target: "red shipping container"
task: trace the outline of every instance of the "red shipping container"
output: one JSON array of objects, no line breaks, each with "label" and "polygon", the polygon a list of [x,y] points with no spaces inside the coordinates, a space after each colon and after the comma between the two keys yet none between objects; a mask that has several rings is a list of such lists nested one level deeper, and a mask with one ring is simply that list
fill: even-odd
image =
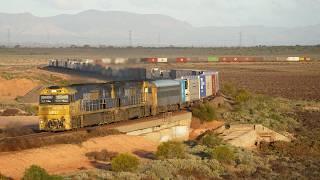
[{"label": "red shipping container", "polygon": [[183,57],[178,57],[180,58],[176,58],[176,62],[179,63],[184,63],[188,62],[188,59]]},{"label": "red shipping container", "polygon": [[159,58],[147,58],[147,61],[150,63],[157,63],[158,59]]},{"label": "red shipping container", "polygon": [[216,78],[217,74],[213,74],[212,77],[212,93],[215,97],[217,94],[217,88],[218,90],[217,85],[217,81],[216,83],[217,79],[217,76]]}]

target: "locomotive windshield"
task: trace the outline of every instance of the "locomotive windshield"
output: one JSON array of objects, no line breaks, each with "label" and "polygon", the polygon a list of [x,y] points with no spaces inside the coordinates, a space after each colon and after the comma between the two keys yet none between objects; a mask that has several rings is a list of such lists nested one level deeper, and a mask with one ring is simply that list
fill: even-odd
[{"label": "locomotive windshield", "polygon": [[69,95],[41,95],[40,98],[40,104],[65,104],[70,102],[70,100]]}]

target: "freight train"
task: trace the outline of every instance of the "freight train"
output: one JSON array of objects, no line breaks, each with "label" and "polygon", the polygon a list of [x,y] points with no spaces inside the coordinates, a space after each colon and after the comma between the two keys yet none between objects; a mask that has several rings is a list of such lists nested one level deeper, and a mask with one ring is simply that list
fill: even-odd
[{"label": "freight train", "polygon": [[192,104],[208,99],[210,99],[217,95],[219,88],[219,72],[204,72],[199,75],[194,75],[182,77],[172,80],[133,81],[119,81],[96,84],[76,84],[68,86],[53,86],[43,89],[40,94],[39,101],[39,119],[40,117],[39,128],[42,131],[63,131],[98,125],[151,116],[170,111],[176,111],[183,108],[192,106]]}]

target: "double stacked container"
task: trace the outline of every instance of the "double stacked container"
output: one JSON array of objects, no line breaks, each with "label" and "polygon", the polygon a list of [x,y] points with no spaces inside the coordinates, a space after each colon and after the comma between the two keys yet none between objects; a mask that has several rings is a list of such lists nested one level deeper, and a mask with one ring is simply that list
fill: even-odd
[{"label": "double stacked container", "polygon": [[157,105],[162,107],[170,105],[173,105],[181,102],[181,82],[177,80],[157,80],[152,82],[154,83],[154,84],[157,88]]},{"label": "double stacked container", "polygon": [[182,77],[187,76],[191,76],[192,74],[192,70],[171,70],[170,73],[170,78],[175,79],[180,79]]},{"label": "double stacked container", "polygon": [[210,71],[212,72],[206,72],[202,74],[205,75],[206,79],[206,90],[207,96],[213,96],[211,95],[215,96],[218,92],[220,90],[219,83],[219,73],[214,71]]},{"label": "double stacked container", "polygon": [[200,76],[186,76],[181,78],[184,81],[185,85],[185,96],[186,102],[195,101],[199,100],[200,98]]}]

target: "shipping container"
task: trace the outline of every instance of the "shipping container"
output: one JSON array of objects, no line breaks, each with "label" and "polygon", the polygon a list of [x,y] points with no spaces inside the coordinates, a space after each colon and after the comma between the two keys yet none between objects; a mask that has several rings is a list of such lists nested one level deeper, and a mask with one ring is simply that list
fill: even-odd
[{"label": "shipping container", "polygon": [[257,62],[262,61],[265,59],[262,57],[252,57],[238,56],[234,57],[230,56],[226,56],[228,57],[219,57],[219,62]]},{"label": "shipping container", "polygon": [[121,58],[119,57],[114,59],[114,64],[124,64],[128,62],[128,59],[126,58]]},{"label": "shipping container", "polygon": [[137,63],[141,63],[141,59],[139,58],[128,58],[128,62],[127,63],[133,64]]},{"label": "shipping container", "polygon": [[206,77],[206,96],[209,97],[207,96],[212,96],[213,95],[213,91],[212,86],[213,88],[212,74],[207,74],[205,75]]},{"label": "shipping container", "polygon": [[156,58],[148,58],[147,61],[149,63],[157,63],[158,59]]},{"label": "shipping container", "polygon": [[102,63],[107,64],[111,64],[112,63],[112,59],[110,58],[105,58],[101,59],[102,61]]},{"label": "shipping container", "polygon": [[176,62],[179,63],[187,63],[189,61],[188,58],[182,57],[178,57],[177,59],[176,57]]},{"label": "shipping container", "polygon": [[195,63],[199,63],[200,62],[200,58],[196,57],[192,57],[188,59],[190,61],[188,62]]},{"label": "shipping container", "polygon": [[179,81],[180,85],[181,95],[181,102],[184,103],[186,102],[186,94],[185,93],[186,89],[185,84],[185,80],[180,80],[182,79],[176,81]]},{"label": "shipping container", "polygon": [[200,75],[200,96],[201,98],[205,98],[206,96],[206,76],[204,75]]},{"label": "shipping container", "polygon": [[188,102],[192,101],[196,101],[200,99],[200,83],[199,76],[185,76],[187,77],[182,77],[181,79],[185,80],[185,86],[186,90],[185,91],[186,97],[186,101]]},{"label": "shipping container", "polygon": [[168,62],[168,58],[157,58],[157,62],[160,63],[167,63]]},{"label": "shipping container", "polygon": [[219,57],[215,56],[209,56],[208,58],[208,62],[218,62],[219,61]]},{"label": "shipping container", "polygon": [[300,59],[298,60],[303,61],[310,61],[312,59],[308,57],[300,57]]},{"label": "shipping container", "polygon": [[289,57],[285,60],[292,62],[298,62],[300,59],[300,57]]},{"label": "shipping container", "polygon": [[213,94],[213,95],[217,95],[218,91],[220,90],[219,77],[219,73],[217,72],[213,72],[212,78],[212,82],[213,88],[212,86]]},{"label": "shipping container", "polygon": [[152,82],[154,83],[154,84],[157,88],[157,105],[160,106],[165,106],[169,105],[180,104],[181,102],[181,88],[180,81],[174,80],[157,80]]},{"label": "shipping container", "polygon": [[170,78],[173,79],[179,79],[184,76],[191,76],[192,74],[192,70],[171,70],[170,73]]}]

